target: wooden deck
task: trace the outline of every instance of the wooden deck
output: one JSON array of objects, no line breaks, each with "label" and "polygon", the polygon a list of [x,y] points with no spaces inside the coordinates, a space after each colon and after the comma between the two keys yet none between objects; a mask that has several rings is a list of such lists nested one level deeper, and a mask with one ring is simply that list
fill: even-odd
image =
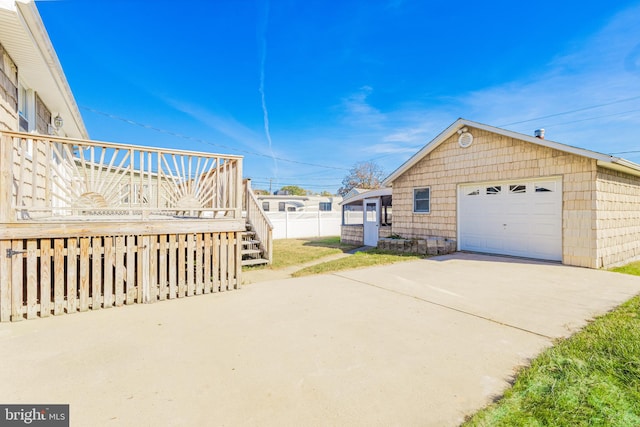
[{"label": "wooden deck", "polygon": [[238,288],[241,283],[242,237],[247,227],[243,214],[242,157],[86,141],[2,131],[0,135],[0,321],[10,321],[169,299]]}]

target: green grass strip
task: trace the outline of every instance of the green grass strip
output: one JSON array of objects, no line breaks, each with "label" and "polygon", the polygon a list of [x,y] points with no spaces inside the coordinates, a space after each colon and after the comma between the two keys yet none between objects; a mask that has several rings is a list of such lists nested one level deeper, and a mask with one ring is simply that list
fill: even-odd
[{"label": "green grass strip", "polygon": [[522,370],[518,375],[513,387],[507,390],[501,400],[474,415],[463,426],[640,426],[640,296],[636,296],[613,311],[595,320],[582,330],[571,337],[560,341],[553,347],[545,351],[532,362],[531,366]]},{"label": "green grass strip", "polygon": [[397,254],[374,249],[364,252],[359,252],[353,255],[340,259],[311,266],[295,272],[292,276],[297,277],[315,274],[323,274],[337,271],[381,265],[389,264],[404,261],[422,259],[425,255],[407,254]]}]

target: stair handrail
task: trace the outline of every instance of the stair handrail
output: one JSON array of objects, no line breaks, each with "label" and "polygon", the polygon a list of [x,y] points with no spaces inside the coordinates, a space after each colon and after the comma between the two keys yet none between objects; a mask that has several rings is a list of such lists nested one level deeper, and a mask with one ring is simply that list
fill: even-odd
[{"label": "stair handrail", "polygon": [[251,179],[244,179],[245,195],[245,203],[246,217],[256,233],[256,235],[260,241],[268,262],[271,263],[273,255],[273,243],[272,232],[274,227],[264,211],[251,187]]}]

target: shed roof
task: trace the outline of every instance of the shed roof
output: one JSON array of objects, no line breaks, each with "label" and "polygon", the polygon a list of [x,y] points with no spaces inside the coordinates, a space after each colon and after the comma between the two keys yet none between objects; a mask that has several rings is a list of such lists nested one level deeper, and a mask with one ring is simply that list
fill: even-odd
[{"label": "shed roof", "polygon": [[598,165],[607,168],[622,171],[633,175],[640,176],[640,165],[618,157],[560,143],[488,125],[461,118],[459,118],[387,177],[383,180],[383,185],[387,186],[391,186],[395,180],[443,143],[460,129],[466,126],[491,132],[497,134],[565,152],[589,158],[595,159]]},{"label": "shed roof", "polygon": [[386,196],[392,196],[392,189],[389,187],[384,187],[384,188],[369,190],[352,196],[343,200],[339,205],[345,205],[360,201],[364,199],[371,198],[381,197]]}]

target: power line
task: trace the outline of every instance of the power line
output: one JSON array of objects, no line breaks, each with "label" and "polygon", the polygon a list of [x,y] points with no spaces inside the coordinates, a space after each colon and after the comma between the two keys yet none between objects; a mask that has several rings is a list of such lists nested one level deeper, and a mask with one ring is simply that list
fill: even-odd
[{"label": "power line", "polygon": [[506,124],[500,125],[497,127],[504,127],[538,120],[570,114],[611,105],[624,102],[640,99],[640,96],[636,96],[634,97],[626,98],[606,103],[590,106],[568,111],[564,112],[556,113],[548,115],[530,119],[514,122]]},{"label": "power line", "polygon": [[82,109],[113,119],[117,120],[161,133],[195,142],[206,144],[245,154],[253,155],[301,165],[317,167],[336,170],[343,170],[348,171],[349,169],[340,167],[316,164],[278,157],[253,151],[239,149],[221,144],[213,143],[199,138],[193,137],[139,122],[121,117],[85,106],[80,106]]},{"label": "power line", "polygon": [[545,125],[546,128],[550,128],[563,125],[576,123],[586,121],[609,117],[622,115],[635,112],[640,112],[640,109],[633,109],[635,110],[630,110],[622,112],[604,115],[593,117],[565,122],[548,125]]}]

